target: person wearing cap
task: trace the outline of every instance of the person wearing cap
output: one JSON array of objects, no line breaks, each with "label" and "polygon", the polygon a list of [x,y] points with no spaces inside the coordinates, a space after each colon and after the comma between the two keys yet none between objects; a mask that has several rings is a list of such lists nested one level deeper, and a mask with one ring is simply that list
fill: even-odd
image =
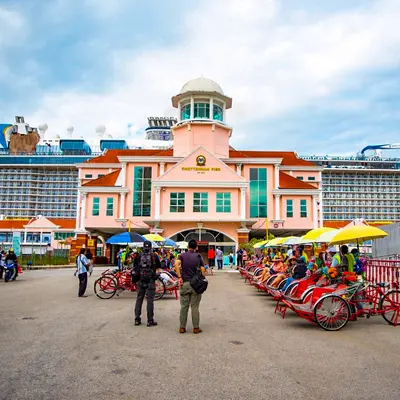
[{"label": "person wearing cap", "polygon": [[[296,258],[295,256],[291,256],[288,260],[287,262],[288,274],[291,276],[296,265]],[[288,275],[284,273],[280,273],[274,280],[271,285],[271,287],[275,287],[277,288],[282,280],[283,280],[288,277]]]},{"label": "person wearing cap", "polygon": [[[135,307],[135,326],[141,325],[141,318],[142,306],[144,299],[147,293],[147,327],[157,326],[158,324],[154,320],[154,309],[155,287],[155,282],[157,278],[156,270],[161,268],[160,258],[156,254],[152,252],[152,245],[150,241],[145,241],[143,244],[143,249],[142,253],[138,253],[134,261],[134,274],[139,277],[137,284],[138,288],[137,293],[137,297]],[[147,261],[150,261],[150,268],[153,273],[145,280],[140,270],[144,271],[148,266]]]},{"label": "person wearing cap", "polygon": [[272,266],[270,268],[266,267],[262,272],[260,276],[258,276],[254,277],[254,281],[258,283],[259,284],[261,284],[267,281],[270,276],[275,274],[279,272],[284,272],[286,269],[286,267],[282,261],[282,260],[281,256],[276,255],[273,260]]},{"label": "person wearing cap", "polygon": [[333,246],[328,248],[328,252],[330,255],[332,259],[331,263],[331,267],[338,267],[341,263],[340,255],[337,252],[335,247]]}]

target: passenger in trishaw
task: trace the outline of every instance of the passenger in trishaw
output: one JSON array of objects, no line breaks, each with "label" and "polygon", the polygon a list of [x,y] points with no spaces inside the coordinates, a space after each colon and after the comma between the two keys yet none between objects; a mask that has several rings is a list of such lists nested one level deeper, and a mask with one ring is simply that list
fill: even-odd
[{"label": "passenger in trishaw", "polygon": [[281,257],[276,255],[273,260],[273,262],[271,266],[266,266],[266,268],[262,271],[261,275],[254,277],[254,282],[259,285],[260,285],[267,281],[271,275],[278,274],[276,273],[282,272],[286,272],[287,270],[287,265],[284,264]]}]

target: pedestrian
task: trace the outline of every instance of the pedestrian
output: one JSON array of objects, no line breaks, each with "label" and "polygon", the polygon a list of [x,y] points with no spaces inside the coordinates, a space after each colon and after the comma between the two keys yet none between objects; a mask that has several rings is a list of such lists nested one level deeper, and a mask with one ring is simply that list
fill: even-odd
[{"label": "pedestrian", "polygon": [[81,248],[80,252],[76,260],[77,268],[77,273],[79,280],[79,284],[78,297],[88,297],[85,294],[87,286],[87,282],[88,278],[87,275],[88,261],[85,255],[85,248]]},{"label": "pedestrian", "polygon": [[155,282],[157,278],[156,270],[161,268],[160,258],[152,251],[152,245],[150,241],[145,241],[143,244],[143,251],[136,256],[133,271],[133,280],[137,282],[138,286],[137,297],[135,307],[135,326],[141,325],[141,314],[144,297],[147,296],[147,327],[151,327],[159,325],[154,320],[154,309],[155,287]]},{"label": "pedestrian", "polygon": [[230,268],[233,268],[234,256],[232,250],[229,255],[229,264]]},{"label": "pedestrian", "polygon": [[91,249],[87,248],[85,255],[88,261],[88,267],[87,267],[89,274],[89,276],[91,276],[93,271],[93,255],[90,250]]},{"label": "pedestrian", "polygon": [[240,247],[236,253],[237,255],[237,264],[238,268],[241,267],[243,267],[243,257],[242,259],[243,253],[243,249],[241,248]]},{"label": "pedestrian", "polygon": [[14,270],[15,273],[13,278],[11,279],[14,281],[15,281],[18,275],[18,259],[12,248],[10,248],[8,253],[5,258],[5,264],[6,266],[8,261],[12,261],[14,265]]},{"label": "pedestrian", "polygon": [[201,332],[200,326],[200,317],[199,308],[202,295],[195,292],[190,283],[191,279],[196,275],[198,267],[205,278],[206,273],[202,256],[196,252],[197,248],[197,241],[193,239],[188,242],[188,251],[181,254],[175,264],[175,270],[179,278],[179,283],[181,287],[180,292],[180,302],[181,306],[180,313],[180,326],[179,333],[185,333],[186,329],[189,307],[191,308],[191,313],[193,329],[193,333],[197,334]]},{"label": "pedestrian", "polygon": [[210,247],[208,251],[208,264],[211,269],[215,266],[215,251],[213,247]]},{"label": "pedestrian", "polygon": [[5,268],[5,264],[6,252],[3,250],[1,250],[0,257],[0,281],[3,277],[3,273]]},{"label": "pedestrian", "polygon": [[219,246],[216,251],[216,258],[218,266],[218,270],[222,270],[223,268],[223,256],[224,258],[223,252]]}]

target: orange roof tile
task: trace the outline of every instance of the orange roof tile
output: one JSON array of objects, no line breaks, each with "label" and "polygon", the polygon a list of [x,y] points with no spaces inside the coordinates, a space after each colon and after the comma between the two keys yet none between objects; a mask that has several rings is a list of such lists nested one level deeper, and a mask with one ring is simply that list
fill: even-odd
[{"label": "orange roof tile", "polygon": [[317,189],[313,186],[281,171],[279,173],[279,188],[282,189],[311,189],[313,190]]},{"label": "orange roof tile", "polygon": [[87,160],[86,163],[90,164],[95,163],[119,163],[118,156],[141,156],[145,157],[158,156],[173,156],[173,152],[172,148],[163,150],[155,149],[137,149],[117,150],[119,149],[112,150],[108,150],[105,154],[95,158]]},{"label": "orange roof tile", "polygon": [[282,158],[282,165],[295,166],[315,166],[315,164],[297,157],[296,152],[288,151],[264,151],[234,150],[230,150],[229,155],[230,158]]},{"label": "orange roof tile", "polygon": [[117,169],[117,170],[103,176],[96,179],[91,180],[88,182],[82,185],[82,186],[86,186],[107,187],[111,187],[115,186],[115,184],[118,178],[121,169]]},{"label": "orange roof tile", "polygon": [[[23,230],[25,225],[29,225],[30,219],[7,219],[5,220],[0,220],[0,230],[6,230],[18,229]],[[62,229],[69,229],[74,230],[76,226],[76,219],[57,219],[49,218],[47,219]]]},{"label": "orange roof tile", "polygon": [[61,228],[62,229],[69,229],[74,230],[76,227],[76,220],[74,219],[57,219],[49,218],[50,221]]}]

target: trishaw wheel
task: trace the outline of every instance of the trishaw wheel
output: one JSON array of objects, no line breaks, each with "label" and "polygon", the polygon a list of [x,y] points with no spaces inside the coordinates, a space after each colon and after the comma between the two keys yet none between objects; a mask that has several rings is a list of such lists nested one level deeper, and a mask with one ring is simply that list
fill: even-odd
[{"label": "trishaw wheel", "polygon": [[350,309],[347,301],[339,296],[333,295],[329,295],[323,297],[317,301],[314,307],[314,317],[316,322],[319,326],[325,330],[330,331],[337,331],[343,328],[347,323],[349,319],[350,315]]},{"label": "trishaw wheel", "polygon": [[295,291],[297,286],[298,286],[299,282],[295,281],[291,283],[290,283],[286,289],[285,288],[284,294],[290,296],[292,296],[293,295]]},{"label": "trishaw wheel", "polygon": [[265,282],[265,286],[270,286],[273,282],[276,279],[277,275],[273,275],[269,277]]},{"label": "trishaw wheel", "polygon": [[[155,300],[157,300],[161,299],[164,295],[166,291],[165,285],[161,278],[157,278],[155,282]],[[146,296],[147,298],[147,293]]]},{"label": "trishaw wheel", "polygon": [[277,288],[278,290],[282,290],[286,283],[287,279],[286,277],[285,279],[284,279],[278,284],[278,288]]},{"label": "trishaw wheel", "polygon": [[94,291],[97,296],[101,299],[110,299],[116,294],[118,286],[116,281],[113,276],[109,275],[104,275],[97,279],[94,284]]},{"label": "trishaw wheel", "polygon": [[379,310],[383,310],[382,315],[386,322],[393,326],[397,326],[400,325],[400,290],[390,290],[382,297],[379,303]]}]

